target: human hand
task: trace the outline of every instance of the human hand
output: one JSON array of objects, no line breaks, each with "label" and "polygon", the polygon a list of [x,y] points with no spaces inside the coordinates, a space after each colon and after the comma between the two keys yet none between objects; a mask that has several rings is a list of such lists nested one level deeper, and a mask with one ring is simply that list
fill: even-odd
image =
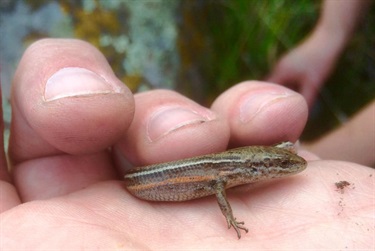
[{"label": "human hand", "polygon": [[298,92],[305,97],[309,107],[313,105],[322,86],[332,71],[343,46],[342,38],[334,37],[319,29],[300,45],[295,48],[282,57],[276,64],[273,70],[267,78],[267,81],[286,86]]},{"label": "human hand", "polygon": [[[229,230],[213,196],[192,201],[175,203],[156,203],[139,200],[128,193],[121,180],[128,167],[125,160],[141,165],[225,150],[229,141],[231,147],[255,144],[270,144],[287,140],[296,141],[303,129],[307,115],[307,108],[301,96],[281,86],[252,81],[241,83],[225,92],[207,109],[172,91],[157,90],[138,94],[134,96],[116,79],[101,54],[89,45],[75,40],[41,40],[26,52],[16,73],[12,95],[13,115],[10,150],[13,165],[11,174],[7,174],[5,164],[1,166],[1,214],[0,221],[1,250],[80,249],[214,249],[255,248],[322,247],[328,248],[351,247],[369,248],[373,234],[372,222],[374,205],[372,204],[374,171],[366,167],[344,162],[322,161],[307,153],[300,153],[312,162],[303,173],[281,180],[240,187],[227,192],[236,218],[245,222],[250,231],[239,242],[234,231]],[[72,81],[70,95],[52,100],[45,100],[59,92],[57,84],[47,96],[43,93],[49,78],[61,68],[78,67],[89,69],[106,80],[91,74],[74,75],[72,71],[59,81],[66,84]],[[344,179],[355,183],[355,188],[346,190],[343,195],[335,191],[334,182]],[[10,175],[14,182],[10,183]]]}]

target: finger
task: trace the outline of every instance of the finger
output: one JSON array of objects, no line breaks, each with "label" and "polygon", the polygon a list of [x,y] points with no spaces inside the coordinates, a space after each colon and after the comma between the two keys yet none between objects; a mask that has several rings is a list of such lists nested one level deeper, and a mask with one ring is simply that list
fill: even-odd
[{"label": "finger", "polygon": [[[0,213],[1,213],[9,209],[14,207],[20,203],[20,199],[14,186],[10,183],[11,181],[6,160],[4,148],[4,144],[0,144]],[[0,128],[1,132],[3,132],[4,126],[3,120],[1,119],[0,121]],[[3,133],[1,133],[0,136],[0,142],[4,142]],[[2,104],[1,99],[2,98],[1,91],[1,84],[0,87],[0,104]],[[2,118],[2,107],[0,107],[0,114],[1,118]]]},{"label": "finger", "polygon": [[277,142],[289,140],[293,142],[298,139],[303,129],[307,119],[307,106],[305,101],[302,96],[282,86],[258,81],[248,81],[239,84],[231,88],[218,97],[214,102],[211,109],[215,111],[227,120],[229,124],[231,134],[230,143],[232,146],[256,144],[272,144]]},{"label": "finger", "polygon": [[304,76],[299,74],[298,72],[295,72],[291,75],[290,71],[284,70],[282,71],[278,70],[273,73],[275,74],[266,79],[270,82],[282,85],[300,93],[306,100],[308,107],[312,106],[314,101],[315,101],[318,90],[318,79],[313,80],[314,76],[311,74],[306,73]]},{"label": "finger", "polygon": [[37,42],[29,47],[23,56],[16,72],[12,88],[12,101],[13,109],[10,140],[10,155],[13,166],[13,173],[15,184],[23,201],[49,198],[69,193],[86,187],[99,181],[117,178],[116,174],[106,149],[116,142],[124,133],[132,121],[134,110],[134,100],[128,88],[116,78],[102,54],[89,44],[76,40],[65,40],[47,39]]},{"label": "finger", "polygon": [[279,70],[279,67],[276,67],[271,74],[265,77],[265,81],[273,83],[275,83],[283,85],[286,81],[287,78],[284,72]]},{"label": "finger", "polygon": [[288,67],[284,66],[285,64],[283,60],[279,60],[281,61],[277,64],[276,65],[271,73],[265,79],[265,81],[275,83],[282,85],[288,84],[291,80],[291,76],[293,76],[287,70]]},{"label": "finger", "polygon": [[14,173],[14,181],[21,197],[22,201],[43,200],[68,194],[85,188],[101,181],[117,179],[116,173],[111,164],[111,160],[109,156],[105,151],[100,153],[74,156],[70,155],[60,155],[26,161],[15,166]]},{"label": "finger", "polygon": [[181,95],[175,92],[163,90],[157,90],[135,95],[136,110],[133,122],[125,136],[117,146],[120,153],[136,165],[154,163],[198,155],[223,150],[226,148],[229,137],[229,129],[226,121],[221,118],[207,108],[203,107]]},{"label": "finger", "polygon": [[18,194],[16,189],[13,185],[8,182],[0,180],[0,213],[4,212],[20,204],[22,202],[21,201]]},{"label": "finger", "polygon": [[89,44],[76,40],[65,40],[45,39],[30,46],[23,56],[16,72],[12,88],[12,105],[13,111],[10,144],[10,153],[13,161],[17,162],[28,159],[62,153],[76,154],[97,152],[106,148],[115,142],[126,130],[132,120],[134,109],[133,99],[130,90],[116,78],[102,54]]},{"label": "finger", "polygon": [[307,79],[306,81],[305,79],[305,84],[301,86],[301,90],[300,91],[301,95],[303,95],[308,105],[308,107],[312,107],[312,105],[313,105],[319,90],[318,86],[316,81]]},{"label": "finger", "polygon": [[282,66],[277,66],[271,76],[266,77],[265,81],[285,86],[295,91],[299,92],[300,87],[301,83],[300,80],[300,76],[296,73],[291,74],[288,70],[282,69]]}]

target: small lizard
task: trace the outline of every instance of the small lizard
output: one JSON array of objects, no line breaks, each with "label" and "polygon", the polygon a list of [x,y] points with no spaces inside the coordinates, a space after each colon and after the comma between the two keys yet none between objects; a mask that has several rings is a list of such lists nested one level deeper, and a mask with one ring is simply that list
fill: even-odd
[{"label": "small lizard", "polygon": [[231,207],[226,197],[225,190],[234,186],[288,176],[301,172],[306,168],[307,164],[306,160],[296,154],[293,143],[289,142],[284,142],[274,146],[251,146],[232,149],[219,153],[211,154],[164,163],[150,165],[136,168],[132,170],[125,175],[125,184],[130,193],[141,199],[151,201],[183,201],[190,200],[215,194],[220,208],[226,219],[229,228],[232,226],[236,230],[238,238],[241,238],[240,228],[247,233],[248,229],[244,227],[244,222],[237,221],[233,215]]}]

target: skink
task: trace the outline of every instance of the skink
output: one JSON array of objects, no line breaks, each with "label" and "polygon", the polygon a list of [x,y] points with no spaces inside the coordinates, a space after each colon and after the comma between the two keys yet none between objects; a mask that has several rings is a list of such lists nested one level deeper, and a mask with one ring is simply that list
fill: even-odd
[{"label": "skink", "polygon": [[141,199],[151,201],[183,201],[190,200],[215,194],[220,208],[227,221],[228,229],[233,226],[240,240],[241,234],[240,229],[247,233],[248,229],[244,227],[244,222],[237,221],[233,215],[231,207],[226,197],[225,190],[235,186],[292,175],[303,171],[307,165],[306,161],[295,153],[294,146],[291,142],[284,142],[274,146],[252,146],[233,149],[219,153],[206,155],[174,161],[135,168],[125,175],[125,181],[126,187],[131,194]]}]

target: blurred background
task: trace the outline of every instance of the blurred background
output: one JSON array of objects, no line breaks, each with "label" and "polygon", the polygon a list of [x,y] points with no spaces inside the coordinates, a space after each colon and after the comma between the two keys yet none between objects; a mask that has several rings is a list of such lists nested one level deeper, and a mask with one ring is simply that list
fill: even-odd
[{"label": "blurred background", "polygon": [[[267,76],[281,55],[298,45],[309,33],[315,25],[320,13],[321,1],[311,0],[269,0],[263,1],[241,0],[62,0],[0,0],[0,66],[3,95],[4,115],[7,127],[10,121],[9,95],[12,76],[25,48],[32,42],[44,37],[77,38],[85,40],[96,46],[106,57],[118,77],[134,92],[157,88],[174,89],[207,107],[222,92],[238,82],[251,79],[262,80]],[[335,70],[322,90],[318,99],[310,112],[310,117],[302,138],[306,141],[314,139],[344,122],[353,114],[375,97],[375,9],[373,3],[371,8],[360,24],[341,57]]]}]

